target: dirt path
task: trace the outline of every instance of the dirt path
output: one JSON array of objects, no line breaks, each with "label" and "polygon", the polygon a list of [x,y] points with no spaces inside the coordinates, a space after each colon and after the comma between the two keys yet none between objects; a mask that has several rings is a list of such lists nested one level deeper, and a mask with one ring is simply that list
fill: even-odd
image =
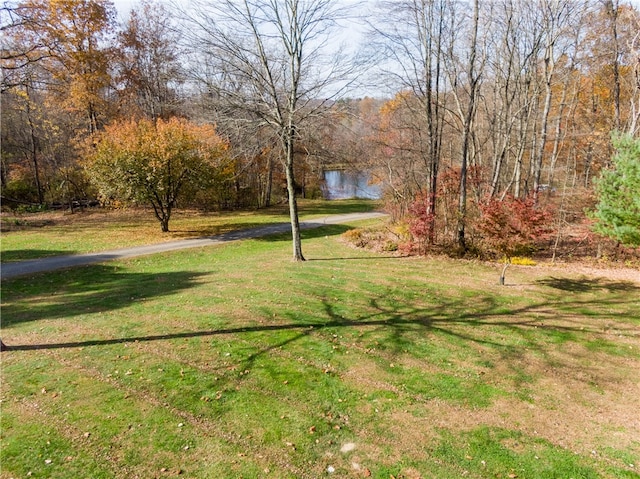
[{"label": "dirt path", "polygon": [[[19,276],[108,261],[183,249],[207,246],[227,242],[290,232],[290,223],[278,223],[269,225],[226,233],[220,235],[179,240],[151,245],[118,249],[94,253],[58,256],[46,258],[2,264],[0,268],[0,279],[7,279]],[[344,223],[381,217],[386,214],[378,212],[369,212],[365,213],[355,213],[329,216],[301,222],[300,225],[301,229],[312,229],[327,225]]]},{"label": "dirt path", "polygon": [[640,285],[640,270],[628,267],[599,267],[584,265],[577,263],[567,263],[569,264],[549,265],[541,264],[537,267],[541,269],[545,269],[551,272],[558,272],[576,274],[597,278],[603,278],[608,280],[632,282]]}]

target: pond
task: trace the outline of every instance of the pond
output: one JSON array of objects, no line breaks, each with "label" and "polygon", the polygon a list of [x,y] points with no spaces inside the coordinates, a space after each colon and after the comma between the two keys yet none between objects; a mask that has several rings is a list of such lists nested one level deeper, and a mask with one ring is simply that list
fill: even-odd
[{"label": "pond", "polygon": [[372,177],[370,173],[361,171],[359,172],[339,170],[329,170],[324,172],[324,178],[323,193],[325,198],[330,200],[358,198],[363,199],[380,199],[382,195],[381,183],[372,183]]}]

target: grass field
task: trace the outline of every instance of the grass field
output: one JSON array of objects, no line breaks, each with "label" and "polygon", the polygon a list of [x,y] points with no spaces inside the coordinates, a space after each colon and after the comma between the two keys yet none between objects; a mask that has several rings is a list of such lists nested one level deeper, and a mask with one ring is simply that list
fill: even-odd
[{"label": "grass field", "polygon": [[[498,285],[499,266],[440,258],[406,258],[369,253],[346,246],[339,237],[347,226],[334,226],[304,232],[303,250],[308,262],[291,263],[289,238],[279,236],[102,264],[2,282],[2,339],[14,349],[2,353],[0,477],[95,478],[414,478],[639,478],[640,462],[640,284],[539,266],[510,268],[504,288]],[[9,237],[32,234],[28,229],[3,234],[3,255]]]},{"label": "grass field", "polygon": [[[0,217],[1,228],[3,233],[0,248],[2,262],[18,261],[65,254],[86,253],[151,244],[180,239],[221,234],[234,230],[250,228],[270,223],[289,222],[289,206],[282,204],[266,209],[250,211],[211,213],[175,210],[170,223],[170,232],[163,234],[151,209],[124,210],[108,210],[91,208],[71,214],[61,211],[33,214],[15,214],[3,213]],[[375,209],[376,202],[356,200],[347,200],[335,202],[300,200],[300,220],[307,220],[327,215],[369,211]]]}]

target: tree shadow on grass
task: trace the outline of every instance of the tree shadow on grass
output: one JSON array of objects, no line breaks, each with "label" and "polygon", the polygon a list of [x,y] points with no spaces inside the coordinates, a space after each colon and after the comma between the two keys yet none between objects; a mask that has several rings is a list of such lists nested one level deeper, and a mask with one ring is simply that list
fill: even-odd
[{"label": "tree shadow on grass", "polygon": [[26,249],[10,250],[2,252],[1,259],[2,263],[9,263],[13,262],[37,259],[56,256],[76,254],[76,251],[48,250],[33,248],[35,249]]},{"label": "tree shadow on grass", "polygon": [[[577,340],[600,328],[596,323],[586,328],[581,318],[599,318],[601,310],[624,311],[619,315],[609,311],[606,318],[628,320],[623,315],[626,308],[635,304],[639,287],[629,282],[614,282],[602,279],[572,279],[551,277],[535,281],[540,286],[576,294],[558,296],[550,289],[537,300],[521,306],[507,306],[498,295],[480,294],[473,298],[441,296],[425,304],[424,299],[415,304],[410,300],[396,299],[397,292],[391,289],[385,293],[363,290],[358,294],[369,298],[367,306],[360,312],[352,308],[346,317],[341,315],[342,306],[332,300],[333,294],[318,291],[323,306],[312,314],[303,314],[295,308],[276,312],[289,320],[283,322],[206,330],[71,342],[12,346],[13,350],[49,349],[109,345],[123,343],[161,341],[222,335],[297,330],[297,338],[306,337],[310,332],[339,328],[365,328],[378,330],[390,349],[399,352],[410,348],[413,334],[436,333],[445,334],[464,344],[477,344],[502,351],[505,355],[517,354],[520,347],[536,349],[541,336],[554,344]],[[147,273],[129,273],[109,265],[96,265],[75,270],[51,273],[29,292],[31,279],[19,279],[10,283],[12,298],[3,305],[3,327],[44,319],[69,318],[86,314],[121,309],[144,299],[170,295],[196,285],[200,273],[189,272]],[[496,328],[520,337],[519,347],[510,347],[493,338],[486,330]],[[305,231],[305,235],[318,236],[337,234],[349,227],[344,225],[332,225],[325,228]],[[264,310],[264,318],[271,318],[275,312]],[[595,298],[591,293],[601,291],[605,293]]]},{"label": "tree shadow on grass", "polygon": [[[337,236],[353,228],[353,227],[346,224],[325,224],[320,222],[316,223],[311,222],[309,223],[301,223],[300,227],[301,231],[301,238],[303,241],[327,236]],[[280,230],[276,231],[272,234],[264,235],[256,238],[256,239],[267,242],[274,242],[291,241],[292,239],[290,224],[283,224]]]},{"label": "tree shadow on grass", "polygon": [[[383,304],[384,300],[371,299],[370,304],[374,308],[374,312],[351,319],[340,315],[332,302],[325,298],[322,301],[324,313],[311,318],[301,318],[294,310],[282,313],[289,321],[285,323],[252,325],[212,330],[175,332],[175,333],[107,339],[103,339],[35,345],[16,345],[9,348],[13,350],[59,349],[64,348],[111,345],[125,343],[136,343],[204,337],[235,334],[246,334],[263,332],[298,331],[297,339],[318,331],[345,328],[381,328],[390,333],[389,346],[396,345],[398,349],[405,346],[403,336],[413,331],[426,330],[446,329],[448,325],[469,321],[475,324],[482,316],[492,314],[493,304],[490,300],[485,301],[483,310],[465,317],[459,317],[454,321],[448,316],[457,314],[463,307],[464,300],[443,300],[429,309],[407,307],[403,308],[391,308]],[[74,302],[71,298],[66,303],[44,308],[32,318],[11,321],[13,324],[25,321],[55,317],[69,316],[75,309],[79,312],[95,312],[103,309],[99,307],[87,311],[88,299]],[[133,300],[130,286],[139,284],[144,275],[131,275],[130,281],[120,281],[121,285],[113,290],[109,296],[120,297],[124,294],[120,307],[124,306]],[[264,317],[272,317],[273,313],[265,309],[263,313]],[[109,301],[113,309],[118,306]],[[74,295],[70,290],[65,296]],[[472,340],[471,336],[464,339]],[[264,352],[274,348],[269,347]]]},{"label": "tree shadow on grass", "polygon": [[[12,350],[55,349],[183,339],[266,332],[297,331],[297,340],[315,332],[347,328],[365,328],[380,333],[385,339],[386,347],[399,353],[410,348],[413,334],[441,333],[468,345],[474,343],[502,351],[506,355],[516,354],[525,349],[538,349],[538,340],[543,337],[556,344],[567,341],[580,341],[581,337],[600,330],[595,326],[588,327],[571,313],[564,313],[560,307],[567,308],[567,302],[547,299],[506,310],[493,295],[480,296],[473,299],[473,307],[466,298],[440,298],[430,306],[418,306],[389,299],[392,294],[373,296],[368,302],[368,312],[354,317],[342,316],[339,305],[326,298],[322,299],[322,310],[310,317],[302,315],[295,310],[277,312],[288,320],[274,324],[262,324],[206,330],[72,342],[11,346]],[[41,319],[56,318],[121,308],[145,298],[167,295],[194,286],[199,274],[187,272],[157,274],[135,274],[114,272],[100,272],[103,280],[96,284],[90,281],[61,286],[60,295],[63,301],[33,306],[22,303],[7,306],[3,319],[6,325]],[[573,308],[582,310],[592,307],[622,306],[633,301],[618,294],[597,301],[577,298],[568,304]],[[496,328],[515,335],[520,339],[513,341],[517,346],[507,345],[487,332]],[[263,318],[273,317],[276,313],[264,309]],[[609,317],[616,320],[617,314],[611,313]]]},{"label": "tree shadow on grass", "polygon": [[232,223],[209,225],[200,227],[196,229],[171,228],[169,234],[173,239],[198,238],[215,237],[227,235],[238,232],[253,231],[259,232],[259,231],[272,225],[279,225],[280,223],[243,222],[241,223]]},{"label": "tree shadow on grass", "polygon": [[[210,235],[203,235],[197,237],[216,239],[222,241],[231,241],[243,239],[253,239],[266,242],[274,242],[291,241],[291,226],[289,222],[263,224],[257,223],[246,223],[239,225],[237,224],[227,228],[212,230]],[[310,221],[309,223],[300,223],[301,235],[301,239],[306,240],[326,236],[333,236],[341,234],[353,227],[345,225],[334,225]],[[179,237],[178,232],[171,232],[174,236]],[[192,235],[185,234],[185,237],[194,237]]]},{"label": "tree shadow on grass", "polygon": [[640,287],[629,281],[612,281],[601,278],[583,278],[579,279],[551,277],[539,280],[535,283],[562,291],[578,293],[586,293],[599,291],[614,292],[635,292],[640,294]]},{"label": "tree shadow on grass", "polygon": [[12,289],[9,300],[5,289],[2,317],[3,329],[17,324],[46,319],[68,318],[81,315],[120,309],[145,299],[166,296],[189,288],[195,285],[201,273],[184,271],[153,273],[137,273],[123,272],[121,268],[108,265],[92,265],[70,271],[58,271],[50,273],[40,279],[37,285],[33,285],[33,278],[17,279],[4,287]]},{"label": "tree shadow on grass", "polygon": [[356,199],[347,199],[343,200],[333,200],[302,202],[299,206],[300,213],[304,215],[316,214],[323,215],[345,214],[354,213],[367,212],[374,211],[380,207],[380,202],[376,200]]}]

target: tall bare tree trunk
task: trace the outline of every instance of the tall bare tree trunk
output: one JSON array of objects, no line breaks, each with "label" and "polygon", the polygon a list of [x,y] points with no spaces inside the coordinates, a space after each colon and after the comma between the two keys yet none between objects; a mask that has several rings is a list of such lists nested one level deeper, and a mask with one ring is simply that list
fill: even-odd
[{"label": "tall bare tree trunk", "polygon": [[266,208],[267,207],[271,206],[272,189],[273,181],[273,155],[269,154],[267,157],[267,173],[265,183],[264,197],[263,204]]},{"label": "tall bare tree trunk", "polygon": [[553,96],[552,82],[555,64],[553,42],[549,41],[545,50],[545,56],[544,60],[545,66],[544,70],[545,76],[545,96],[541,122],[540,138],[535,158],[532,165],[533,185],[533,193],[535,201],[537,201],[540,187],[540,181],[542,169],[542,165],[544,157],[548,134],[548,127],[552,96]]},{"label": "tall bare tree trunk", "polygon": [[457,242],[461,252],[466,252],[467,248],[465,234],[467,206],[467,171],[469,162],[471,145],[472,126],[476,109],[476,98],[480,77],[476,70],[477,44],[479,16],[479,0],[475,0],[474,5],[472,34],[468,69],[469,89],[469,96],[468,103],[463,123],[463,138],[461,167],[459,191],[458,217],[457,232]]},{"label": "tall bare tree trunk", "polygon": [[[544,0],[543,5],[543,33],[545,37],[544,62],[544,103],[541,118],[539,142],[537,148],[531,171],[533,178],[533,189],[534,201],[538,200],[543,161],[548,138],[549,119],[553,94],[553,81],[555,73],[557,49],[565,49],[559,41],[572,17],[579,13],[581,7],[579,3],[562,0]],[[559,53],[565,54],[565,50]]]},{"label": "tall bare tree trunk", "polygon": [[[432,5],[429,12],[427,29],[423,30],[424,34],[425,69],[426,95],[425,104],[429,143],[427,152],[428,170],[428,198],[427,211],[429,220],[427,240],[431,245],[435,243],[435,230],[437,199],[438,176],[441,151],[442,121],[441,122],[440,78],[443,20],[442,7],[437,17],[438,25],[435,50],[433,43],[432,24],[436,18],[433,11]],[[432,64],[435,56],[435,66]]]},{"label": "tall bare tree trunk", "polygon": [[29,128],[30,149],[31,159],[33,166],[35,180],[39,204],[44,204],[44,199],[43,190],[40,177],[40,167],[38,159],[39,149],[38,139],[32,114],[31,101],[32,101],[30,93],[31,88],[27,84],[26,89],[25,109]]},{"label": "tall bare tree trunk", "polygon": [[295,188],[294,163],[294,149],[295,129],[291,123],[287,133],[286,131],[285,146],[286,155],[285,162],[285,169],[287,185],[288,199],[292,237],[293,260],[297,262],[300,261],[305,261],[302,250],[298,210]]},{"label": "tall bare tree trunk", "polygon": [[619,0],[606,0],[606,10],[607,14],[610,18],[611,26],[611,33],[613,42],[612,49],[613,49],[612,54],[613,78],[614,82],[613,88],[614,114],[614,124],[613,126],[616,131],[620,131],[621,121],[621,114],[620,110],[621,92],[620,67],[620,51],[618,31]]}]

